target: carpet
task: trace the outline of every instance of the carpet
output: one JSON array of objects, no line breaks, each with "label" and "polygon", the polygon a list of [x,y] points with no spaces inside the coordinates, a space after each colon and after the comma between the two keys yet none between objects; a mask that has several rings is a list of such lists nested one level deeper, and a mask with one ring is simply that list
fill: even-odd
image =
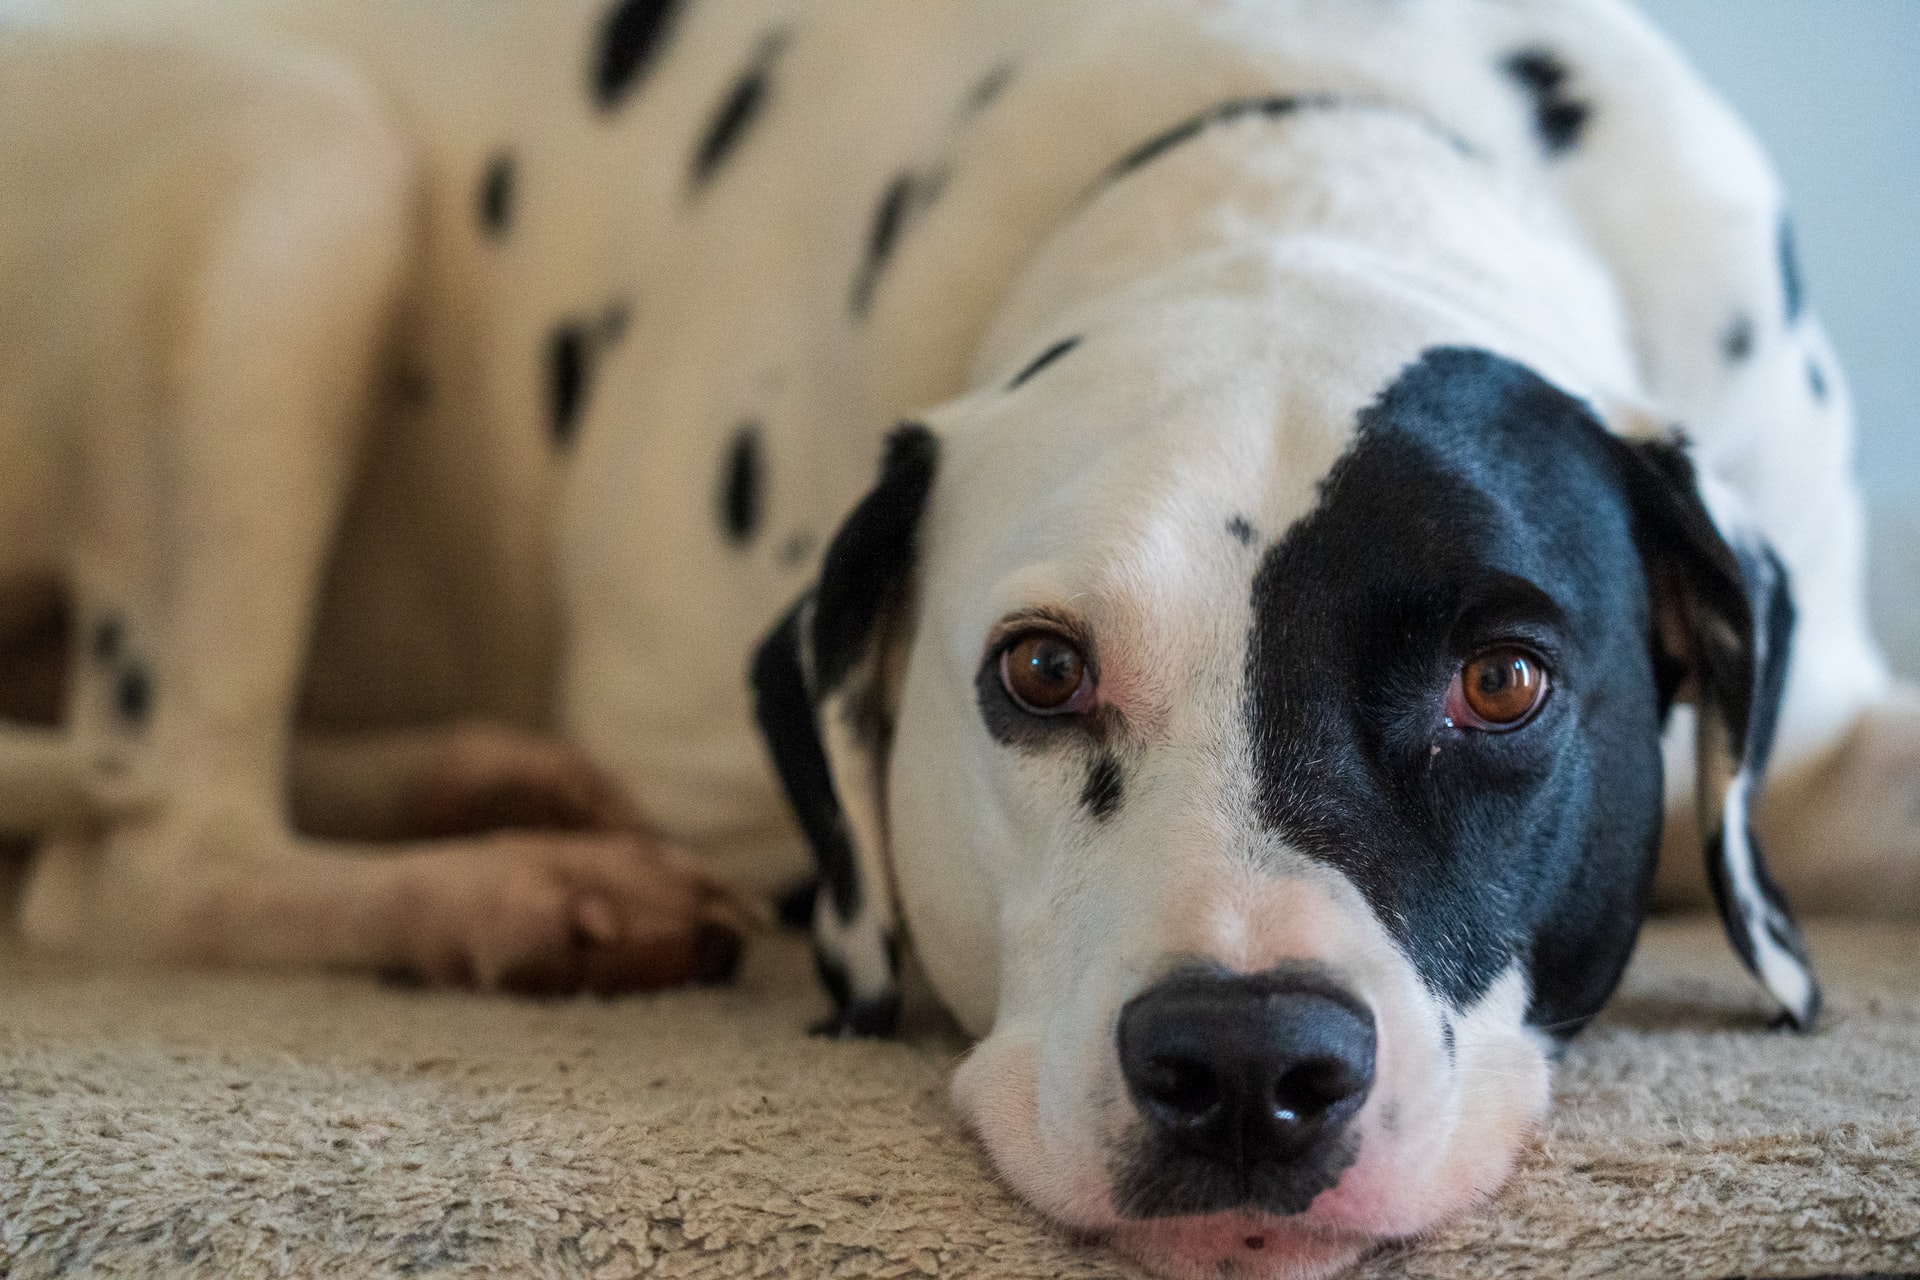
[{"label": "carpet", "polygon": [[[839,1043],[807,1038],[804,1027],[825,1010],[798,937],[758,941],[736,986],[613,1001],[528,1002],[391,988],[350,977],[133,973],[83,969],[17,953],[0,953],[0,1275],[12,1280],[59,1276],[869,1276],[1130,1277],[1139,1274],[1096,1242],[1079,1241],[1041,1221],[999,1186],[945,1102],[945,1080],[965,1043],[936,1016],[921,1011],[903,1042]],[[1829,1015],[1811,1039],[1765,1030],[1759,1001],[1710,924],[1687,921],[1652,925],[1620,998],[1561,1064],[1551,1127],[1501,1198],[1424,1242],[1393,1246],[1361,1266],[1363,1280],[1858,1274],[1920,1269],[1920,928],[1816,922],[1810,938],[1829,990]]]}]

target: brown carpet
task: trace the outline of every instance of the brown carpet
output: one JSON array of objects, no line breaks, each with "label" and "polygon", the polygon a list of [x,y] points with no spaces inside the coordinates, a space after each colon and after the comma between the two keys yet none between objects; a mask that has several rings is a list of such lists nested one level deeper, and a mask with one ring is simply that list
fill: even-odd
[{"label": "brown carpet", "polygon": [[[0,1276],[596,1276],[1134,1276],[1113,1254],[1048,1227],[997,1186],[945,1103],[945,1078],[963,1043],[928,1017],[907,1043],[846,1044],[807,1039],[802,1028],[823,1010],[798,939],[762,941],[737,988],[608,1002],[535,1003],[387,989],[353,978],[82,973],[44,960],[0,956]],[[1762,1029],[1754,997],[1710,926],[1681,922],[1653,927],[1614,1012],[1566,1057],[1551,1131],[1500,1200],[1429,1242],[1395,1248],[1363,1266],[1361,1276],[1440,1278],[1800,1275],[1920,1269],[1920,928],[1816,925],[1812,940],[1830,990],[1830,1017],[1810,1041]]]}]

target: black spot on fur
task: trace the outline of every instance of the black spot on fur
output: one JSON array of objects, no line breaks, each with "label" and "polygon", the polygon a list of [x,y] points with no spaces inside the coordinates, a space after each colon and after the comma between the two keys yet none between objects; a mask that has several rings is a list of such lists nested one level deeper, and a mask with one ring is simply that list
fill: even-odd
[{"label": "black spot on fur", "polygon": [[490,237],[502,238],[510,229],[513,215],[517,173],[514,160],[510,153],[500,152],[491,159],[483,173],[479,187],[477,209],[481,230]]},{"label": "black spot on fur", "polygon": [[1226,527],[1228,533],[1244,546],[1251,546],[1256,538],[1256,532],[1253,526],[1244,516],[1236,515],[1228,520]]},{"label": "black spot on fur", "polygon": [[107,613],[96,622],[92,636],[90,648],[93,661],[104,664],[116,661],[123,650],[125,639],[125,625],[117,614]]},{"label": "black spot on fur", "polygon": [[1752,356],[1755,343],[1754,323],[1749,316],[1743,314],[1736,317],[1728,326],[1722,336],[1721,345],[1723,354],[1728,362],[1736,364],[1743,363]]},{"label": "black spot on fur", "polygon": [[1216,125],[1254,115],[1278,118],[1303,109],[1326,109],[1341,105],[1340,100],[1325,95],[1310,98],[1282,97],[1235,101],[1213,107],[1166,130],[1138,146],[1109,168],[1103,181],[1112,181],[1138,170]]},{"label": "black spot on fur", "polygon": [[153,696],[152,677],[143,665],[129,664],[120,674],[115,691],[115,709],[121,719],[130,726],[137,727],[145,723],[151,711]]},{"label": "black spot on fur", "polygon": [[993,68],[977,82],[967,96],[965,109],[970,113],[977,113],[991,106],[1002,94],[1014,77],[1015,69],[1012,63],[1003,63]]},{"label": "black spot on fur", "polygon": [[764,44],[754,63],[741,74],[720,104],[699,144],[692,163],[690,179],[694,187],[701,187],[710,182],[723,164],[738,148],[752,126],[764,111],[771,89],[772,64],[782,44],[780,37],[772,37]]},{"label": "black spot on fur", "polygon": [[1827,380],[1817,361],[1809,358],[1806,367],[1806,373],[1809,390],[1816,402],[1825,404],[1830,396]]},{"label": "black spot on fur", "polygon": [[550,415],[550,432],[555,445],[564,448],[571,444],[577,432],[587,394],[593,356],[592,336],[580,323],[565,323],[556,328],[549,338],[547,357],[547,381]]},{"label": "black spot on fur", "polygon": [[620,0],[607,11],[600,28],[592,68],[592,92],[595,103],[604,112],[620,106],[646,76],[670,36],[681,6],[678,0]]},{"label": "black spot on fur", "polygon": [[1588,104],[1568,95],[1569,68],[1559,55],[1545,48],[1529,48],[1512,53],[1503,63],[1504,72],[1519,84],[1532,99],[1536,132],[1549,155],[1562,155],[1577,146],[1591,118],[1592,110]]},{"label": "black spot on fur", "polygon": [[729,450],[720,491],[719,513],[722,530],[734,545],[743,546],[750,542],[759,529],[762,514],[763,466],[759,424],[750,422],[739,427]]},{"label": "black spot on fur", "polygon": [[1777,228],[1777,250],[1785,317],[1789,325],[1797,322],[1805,306],[1805,286],[1797,251],[1795,234],[1790,220],[1783,214]]},{"label": "black spot on fur", "polygon": [[1111,755],[1101,754],[1095,761],[1089,772],[1081,797],[1081,802],[1096,820],[1104,821],[1117,811],[1122,802],[1124,793],[1124,777],[1118,762]]},{"label": "black spot on fur", "polygon": [[864,318],[869,311],[878,282],[897,246],[900,235],[917,200],[916,180],[912,174],[903,173],[896,176],[882,194],[874,209],[864,258],[854,284],[850,305],[855,318]]},{"label": "black spot on fur", "polygon": [[1441,138],[1456,154],[1475,155],[1477,149],[1466,139],[1428,116],[1374,103],[1328,95],[1311,95],[1240,99],[1220,103],[1169,128],[1133,149],[1110,167],[1089,188],[1087,196],[1144,167],[1214,127],[1247,118],[1281,119],[1301,112],[1351,110],[1390,111],[1421,124]]},{"label": "black spot on fur", "polygon": [[1444,1049],[1450,1065],[1455,1062],[1457,1051],[1455,1027],[1451,1019],[1442,1014],[1441,1026]]},{"label": "black spot on fur", "polygon": [[1041,371],[1076,348],[1082,340],[1078,335],[1060,341],[1049,347],[1033,360],[1010,381],[1006,389],[1011,391],[1020,387]]}]

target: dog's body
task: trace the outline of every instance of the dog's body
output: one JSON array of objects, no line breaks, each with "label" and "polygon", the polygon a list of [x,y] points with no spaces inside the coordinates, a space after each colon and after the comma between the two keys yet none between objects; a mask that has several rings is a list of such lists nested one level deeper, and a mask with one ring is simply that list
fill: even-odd
[{"label": "dog's body", "polygon": [[[625,837],[550,833],[418,843],[385,858],[293,833],[283,788],[317,829],[417,833],[419,792],[449,740],[388,731],[475,716],[561,735],[618,784],[614,799],[533,738],[509,735],[441,781],[460,797],[518,781],[604,819],[628,800],[660,831],[770,885],[791,828],[742,681],[756,642],[819,574],[757,665],[762,726],[824,867],[822,959],[852,1022],[886,1020],[900,911],[939,993],[983,1044],[956,1087],[1004,1171],[1043,1207],[1177,1269],[1325,1267],[1377,1236],[1410,1233],[1498,1183],[1545,1103],[1544,1037],[1589,1018],[1624,963],[1650,876],[1658,711],[1683,684],[1710,712],[1699,750],[1720,893],[1742,952],[1797,1019],[1816,998],[1742,820],[1778,712],[1776,871],[1818,906],[1915,908],[1917,831],[1905,807],[1920,743],[1866,631],[1844,381],[1802,300],[1778,187],[1750,139],[1659,40],[1613,0],[1225,3],[838,2],[333,4],[304,0],[0,3],[0,429],[8,579],[65,581],[77,620],[67,729],[7,731],[0,779],[10,825],[48,831],[22,917],[41,940],[146,955],[376,966],[618,987],[702,968],[702,925],[728,913],[695,871],[637,865]],[[1371,792],[1301,807],[1383,768],[1361,741],[1287,719],[1319,698],[1296,656],[1356,651],[1340,619],[1412,617],[1342,591],[1408,570],[1468,527],[1458,554],[1534,584],[1539,652],[1614,673],[1539,715],[1562,747],[1497,782],[1589,797],[1549,818],[1489,810],[1486,830],[1527,828],[1542,868],[1420,874],[1347,853]],[[1145,1088],[1111,1049],[1178,956],[1291,987],[1335,1057],[1367,1058],[1349,1135],[1224,1189],[1208,1156],[1170,1158],[1129,1119]],[[1040,625],[1079,638],[1105,708],[1078,739],[1005,700],[1002,649]],[[1421,766],[1485,786],[1492,756],[1450,713]],[[896,437],[883,481],[831,545],[891,423],[919,414],[932,426]],[[1614,453],[1594,422],[1639,439],[1684,422],[1694,453]],[[1783,561],[1799,610],[1790,669],[1779,629]],[[1696,581],[1739,563],[1747,600]],[[1421,506],[1458,482],[1492,505]],[[1332,574],[1314,557],[1400,548]],[[1344,749],[1375,761],[1312,781]],[[295,705],[327,741],[290,742]],[[1463,445],[1460,420],[1511,423]],[[1339,672],[1363,704],[1371,672]]]}]

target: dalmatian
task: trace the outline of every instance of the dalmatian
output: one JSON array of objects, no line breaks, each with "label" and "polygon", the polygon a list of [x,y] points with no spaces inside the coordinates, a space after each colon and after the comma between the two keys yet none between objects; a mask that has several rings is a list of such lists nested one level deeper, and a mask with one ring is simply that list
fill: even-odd
[{"label": "dalmatian", "polygon": [[8,619],[19,636],[56,636],[65,715],[0,737],[0,818],[39,839],[19,918],[36,943],[157,960],[402,969],[438,982],[616,991],[724,973],[757,894],[813,864],[812,933],[839,1034],[888,1034],[917,974],[974,1040],[952,1095],[1001,1177],[1042,1212],[1171,1276],[1326,1277],[1382,1241],[1418,1235],[1497,1191],[1549,1108],[1551,1062],[1614,990],[1650,902],[1713,904],[1783,1023],[1812,1027],[1819,987],[1791,911],[1920,909],[1920,711],[1867,634],[1847,384],[1805,294],[1780,184],[1744,127],[1624,0],[421,0],[2,0],[0,22],[0,411]]}]

